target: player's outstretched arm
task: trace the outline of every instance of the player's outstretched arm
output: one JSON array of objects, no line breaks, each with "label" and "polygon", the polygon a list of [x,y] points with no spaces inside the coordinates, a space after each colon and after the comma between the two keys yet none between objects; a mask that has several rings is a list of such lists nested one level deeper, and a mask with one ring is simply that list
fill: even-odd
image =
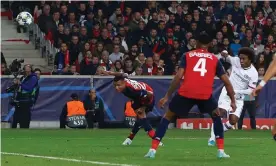
[{"label": "player's outstretched arm", "polygon": [[127,74],[125,73],[118,72],[106,71],[104,71],[103,69],[102,74],[106,75],[117,76],[117,77],[122,76],[126,76],[127,78]]},{"label": "player's outstretched arm", "polygon": [[264,76],[262,81],[259,84],[255,90],[253,91],[252,96],[256,96],[260,93],[261,89],[265,86],[266,82],[270,80],[272,77],[276,75],[276,58],[274,58],[273,63],[272,61],[269,67],[266,72],[265,76]]},{"label": "player's outstretched arm", "polygon": [[169,88],[165,96],[166,97],[161,98],[158,105],[159,105],[160,108],[163,108],[165,104],[172,95],[176,89],[177,89],[184,74],[184,70],[185,72],[184,68],[179,68],[179,69],[172,82],[171,83]]},{"label": "player's outstretched arm", "polygon": [[165,96],[165,97],[170,98],[171,96],[175,91],[178,87],[182,78],[184,74],[184,70],[185,72],[184,68],[179,68],[178,72],[177,73],[174,77],[173,81],[172,81],[168,90]]}]

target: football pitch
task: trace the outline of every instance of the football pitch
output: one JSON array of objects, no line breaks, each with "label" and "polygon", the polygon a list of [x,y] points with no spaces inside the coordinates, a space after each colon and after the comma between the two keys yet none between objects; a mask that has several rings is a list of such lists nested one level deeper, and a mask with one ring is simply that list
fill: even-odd
[{"label": "football pitch", "polygon": [[1,162],[2,166],[88,166],[92,165],[137,166],[210,166],[231,166],[236,165],[240,166],[244,165],[257,166],[263,165],[268,166],[276,166],[276,142],[272,140],[272,137],[269,131],[238,131],[234,130],[230,131],[225,134],[225,151],[232,157],[228,159],[216,159],[216,147],[208,147],[207,142],[209,135],[209,131],[189,130],[183,130],[175,129],[169,130],[163,140],[165,146],[159,148],[155,159],[144,158],[150,147],[151,141],[142,129],[130,146],[123,146],[121,145],[131,130],[125,129],[105,129],[83,130],[38,130],[34,129],[28,130],[20,130],[2,129],[1,134]]}]

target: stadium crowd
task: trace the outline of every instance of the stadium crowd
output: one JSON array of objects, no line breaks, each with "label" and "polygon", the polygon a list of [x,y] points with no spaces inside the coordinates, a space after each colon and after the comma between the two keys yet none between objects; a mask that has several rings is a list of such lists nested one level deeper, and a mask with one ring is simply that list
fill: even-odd
[{"label": "stadium crowd", "polygon": [[[161,1],[163,2],[149,1],[134,2],[126,1],[91,1],[87,2],[73,1],[69,2],[61,1],[49,2],[51,1],[43,1],[39,2],[31,2],[34,10],[34,20],[38,25],[42,32],[46,33],[46,38],[52,42],[60,50],[55,56],[53,74],[96,75],[101,74],[100,70],[122,71],[131,75],[174,75],[178,69],[178,61],[182,54],[196,48],[196,44],[197,35],[203,32],[208,33],[213,39],[209,51],[221,58],[224,53],[229,54],[236,57],[240,47],[250,47],[255,50],[256,55],[255,64],[260,76],[263,76],[270,63],[273,58],[276,51],[276,6],[275,2],[266,1],[262,2],[252,1],[238,1],[232,2],[220,1],[216,2],[206,1],[189,2],[183,1]],[[231,66],[222,59],[221,59],[226,69]],[[17,6],[21,4],[16,4],[11,8],[18,10]]]}]

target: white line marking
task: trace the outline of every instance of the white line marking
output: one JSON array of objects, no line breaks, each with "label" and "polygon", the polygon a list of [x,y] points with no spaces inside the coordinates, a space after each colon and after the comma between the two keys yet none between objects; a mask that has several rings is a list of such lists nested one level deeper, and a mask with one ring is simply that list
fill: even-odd
[{"label": "white line marking", "polygon": [[[269,135],[268,137],[263,137],[265,138],[259,137],[229,137],[231,138],[225,137],[225,139],[234,140],[263,140],[270,139]],[[209,138],[210,137],[203,138],[205,137],[164,137],[164,139],[173,140],[204,140]],[[49,137],[49,139],[58,140],[66,140],[64,139],[73,140],[88,140],[99,139],[97,138],[80,137],[78,138],[67,138],[57,137],[53,138]],[[29,140],[36,139],[38,138],[24,137],[5,137],[1,139],[3,140],[4,139],[11,139],[9,140],[18,139],[24,139]],[[119,138],[115,137],[107,137],[103,138],[100,139],[104,140],[116,140]]]},{"label": "white line marking", "polygon": [[47,156],[43,156],[27,154],[17,153],[2,152],[0,153],[6,155],[21,156],[33,158],[38,158],[47,159],[56,160],[67,161],[80,163],[84,163],[95,164],[101,165],[118,166],[138,166],[138,165],[122,164],[113,163],[105,162],[92,161],[86,160],[73,159],[57,157]]}]

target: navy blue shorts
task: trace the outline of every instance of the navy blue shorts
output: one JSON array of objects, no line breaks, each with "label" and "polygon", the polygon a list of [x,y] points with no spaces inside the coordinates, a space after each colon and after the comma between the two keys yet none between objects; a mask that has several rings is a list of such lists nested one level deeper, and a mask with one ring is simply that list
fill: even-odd
[{"label": "navy blue shorts", "polygon": [[147,104],[142,104],[141,101],[138,100],[132,101],[132,107],[135,111],[136,110],[142,107],[146,107],[145,112],[147,113],[153,111],[154,106],[155,102],[155,99],[153,99],[153,101],[151,103]]},{"label": "navy blue shorts", "polygon": [[211,96],[210,98],[206,100],[194,99],[181,96],[178,94],[176,94],[172,99],[170,103],[169,104],[169,108],[170,110],[178,115],[188,115],[189,112],[194,105],[197,105],[201,113],[208,113],[211,115],[214,110],[217,109],[218,105],[217,101]]}]

